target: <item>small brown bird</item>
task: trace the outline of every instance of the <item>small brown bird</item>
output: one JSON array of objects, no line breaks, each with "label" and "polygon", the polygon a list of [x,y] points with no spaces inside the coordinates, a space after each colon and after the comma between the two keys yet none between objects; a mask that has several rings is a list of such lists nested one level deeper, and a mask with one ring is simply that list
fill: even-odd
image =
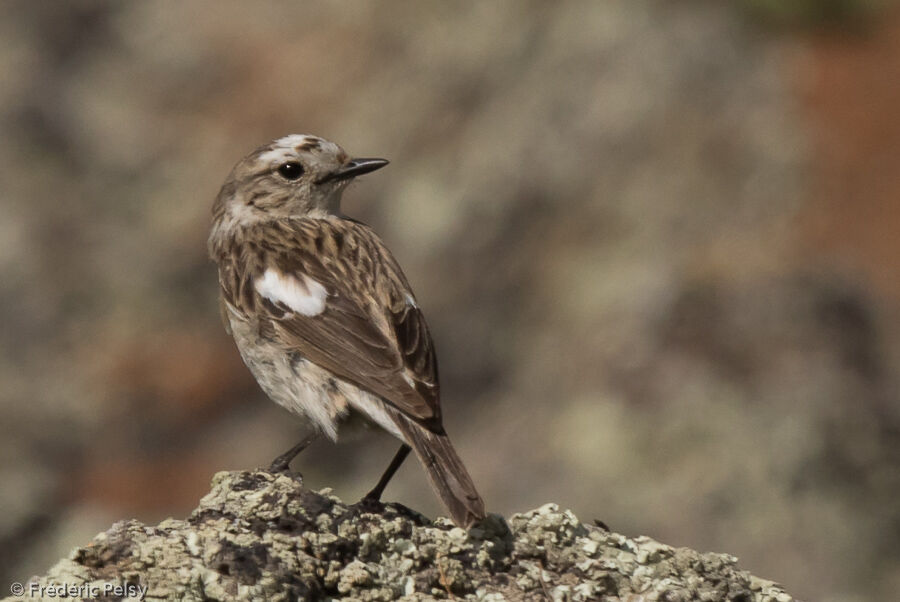
[{"label": "small brown bird", "polygon": [[390,478],[413,448],[424,466],[431,484],[457,524],[466,528],[484,517],[483,502],[442,426],[437,363],[430,333],[406,278],[385,244],[368,226],[344,216],[340,210],[341,195],[351,179],[387,165],[384,159],[351,159],[337,144],[310,135],[289,135],[253,151],[234,167],[214,202],[209,252],[218,265],[223,319],[250,371],[268,396],[288,410],[308,417],[318,431],[272,462],[273,470],[281,470],[321,432],[336,441],[338,423],[356,411],[404,442],[378,484],[364,499],[378,501]]}]

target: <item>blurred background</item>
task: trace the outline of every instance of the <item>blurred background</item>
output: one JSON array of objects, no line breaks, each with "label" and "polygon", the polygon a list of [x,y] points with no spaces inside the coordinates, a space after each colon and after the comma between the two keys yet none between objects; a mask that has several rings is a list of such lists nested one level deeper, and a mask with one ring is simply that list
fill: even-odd
[{"label": "blurred background", "polygon": [[[148,523],[189,514],[216,471],[260,467],[296,441],[307,428],[261,394],[218,320],[216,273],[205,251],[211,202],[233,164],[257,145],[289,133],[313,133],[338,142],[353,155],[389,157],[391,167],[360,180],[344,196],[344,211],[376,227],[404,266],[432,327],[439,354],[447,426],[492,511],[507,515],[553,501],[629,535],[646,534],[669,544],[735,554],[745,569],[782,583],[800,598],[825,601],[894,600],[900,585],[900,13],[891,3],[851,1],[382,2],[210,2],[3,2],[0,6],[0,565],[1,586],[37,573],[117,520],[134,517]],[[310,484],[354,501],[374,485],[397,443],[377,431],[347,433],[337,446],[320,441],[293,464]],[[408,462],[385,496],[431,515],[442,513],[416,462]]]}]

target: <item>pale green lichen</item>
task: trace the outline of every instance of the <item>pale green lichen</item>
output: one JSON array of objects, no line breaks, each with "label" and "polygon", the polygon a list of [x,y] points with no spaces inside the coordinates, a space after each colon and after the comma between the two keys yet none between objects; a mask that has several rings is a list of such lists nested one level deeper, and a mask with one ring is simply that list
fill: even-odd
[{"label": "pale green lichen", "polygon": [[574,602],[593,600],[788,602],[793,599],[778,586],[737,569],[735,557],[667,546],[645,537],[628,538],[579,521],[571,512],[550,504],[505,520],[494,514],[466,533],[445,519],[430,520],[397,504],[372,509],[346,505],[328,491],[311,492],[292,476],[255,471],[216,474],[210,491],[187,520],[169,519],[152,528],[133,521],[119,522],[36,580],[41,584],[130,583],[149,587],[144,600],[290,600],[319,598],[361,601],[459,599],[499,602],[505,600],[556,600]]}]

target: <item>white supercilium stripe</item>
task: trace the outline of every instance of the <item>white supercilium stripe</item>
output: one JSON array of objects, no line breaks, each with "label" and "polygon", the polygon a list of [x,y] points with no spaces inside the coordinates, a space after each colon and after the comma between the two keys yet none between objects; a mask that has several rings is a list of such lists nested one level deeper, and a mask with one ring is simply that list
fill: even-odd
[{"label": "white supercilium stripe", "polygon": [[275,303],[284,304],[296,313],[307,316],[318,315],[324,311],[328,293],[324,287],[318,282],[304,274],[300,275],[301,280],[292,275],[286,275],[273,268],[268,268],[261,279],[255,281],[255,288],[260,295]]}]

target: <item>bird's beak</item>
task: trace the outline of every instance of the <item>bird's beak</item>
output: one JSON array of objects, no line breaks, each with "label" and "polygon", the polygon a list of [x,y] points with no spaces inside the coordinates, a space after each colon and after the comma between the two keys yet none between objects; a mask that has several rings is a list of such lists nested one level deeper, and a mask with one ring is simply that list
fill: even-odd
[{"label": "bird's beak", "polygon": [[387,165],[390,161],[380,158],[355,158],[342,166],[319,179],[316,183],[321,184],[328,182],[348,179],[377,170]]}]

